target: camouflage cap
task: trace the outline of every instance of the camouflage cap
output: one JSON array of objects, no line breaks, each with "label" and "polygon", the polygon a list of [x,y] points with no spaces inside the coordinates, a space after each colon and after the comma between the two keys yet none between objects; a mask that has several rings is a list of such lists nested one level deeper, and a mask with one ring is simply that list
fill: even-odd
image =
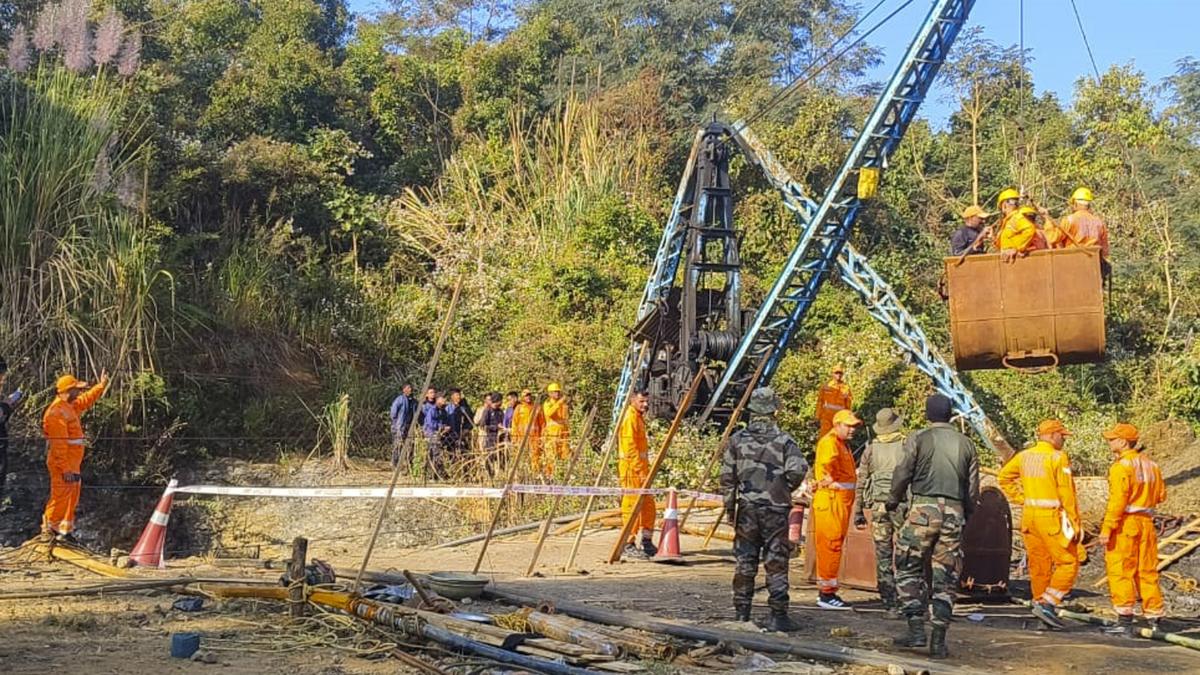
[{"label": "camouflage cap", "polygon": [[769,387],[760,387],[755,389],[752,393],[747,407],[752,413],[764,415],[772,414],[777,411],[780,405],[779,399],[773,389]]}]

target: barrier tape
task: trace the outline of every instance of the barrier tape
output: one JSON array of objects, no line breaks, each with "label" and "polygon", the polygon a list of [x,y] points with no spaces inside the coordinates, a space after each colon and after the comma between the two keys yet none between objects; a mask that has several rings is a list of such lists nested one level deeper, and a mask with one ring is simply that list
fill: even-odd
[{"label": "barrier tape", "polygon": [[[176,487],[172,492],[190,494],[229,496],[296,498],[385,498],[388,489],[384,487],[267,487],[245,486],[192,485]],[[523,494],[587,496],[661,495],[669,491],[661,488],[652,489],[556,485],[514,484],[510,491]],[[396,487],[393,492],[393,498],[501,498],[505,492],[505,488],[438,486],[420,487]],[[721,495],[691,490],[677,490],[678,494],[685,497],[694,497],[699,500],[722,501]]]}]

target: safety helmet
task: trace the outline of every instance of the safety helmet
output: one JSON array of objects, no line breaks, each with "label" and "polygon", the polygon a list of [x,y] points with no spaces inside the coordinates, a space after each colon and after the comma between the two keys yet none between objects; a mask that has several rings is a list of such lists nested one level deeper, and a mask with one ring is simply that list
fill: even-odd
[{"label": "safety helmet", "polygon": [[63,394],[75,389],[86,388],[89,383],[78,379],[74,376],[70,374],[65,374],[57,379],[56,384],[56,393]]},{"label": "safety helmet", "polygon": [[557,392],[561,392],[561,388],[559,384],[555,382],[551,382],[547,387],[547,392],[552,393]]},{"label": "safety helmet", "polygon": [[1001,191],[997,199],[997,207],[1002,206],[1004,202],[1013,199],[1020,199],[1020,194],[1015,188],[1007,188]]},{"label": "safety helmet", "polygon": [[1026,205],[1028,206],[1023,206],[1018,209],[1018,213],[1031,219],[1039,214],[1036,208]]},{"label": "safety helmet", "polygon": [[1092,192],[1089,188],[1081,186],[1074,191],[1071,197],[1071,201],[1084,201],[1089,202],[1094,201],[1094,196]]}]

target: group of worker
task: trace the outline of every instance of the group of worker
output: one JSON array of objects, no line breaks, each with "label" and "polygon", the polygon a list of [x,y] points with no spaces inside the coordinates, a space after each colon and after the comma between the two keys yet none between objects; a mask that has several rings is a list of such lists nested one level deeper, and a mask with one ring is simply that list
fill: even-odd
[{"label": "group of worker", "polygon": [[961,214],[965,224],[952,234],[950,246],[952,256],[966,256],[986,253],[991,245],[998,250],[1003,260],[1010,262],[1037,250],[1083,247],[1099,248],[1102,273],[1107,277],[1110,270],[1110,256],[1109,235],[1106,223],[1092,211],[1094,195],[1088,187],[1080,187],[1073,192],[1069,204],[1071,212],[1055,220],[1045,208],[1021,204],[1021,194],[1014,188],[1005,188],[997,198],[1000,220],[995,226],[985,226],[985,221],[993,216],[976,205],[968,206]]},{"label": "group of worker", "polygon": [[[938,393],[926,399],[926,427],[906,434],[900,416],[890,408],[878,410],[873,427],[875,435],[856,464],[848,442],[862,422],[849,408],[851,395],[841,367],[818,393],[817,418],[822,427],[806,492],[811,489],[811,514],[819,608],[833,610],[851,608],[836,594],[843,547],[851,522],[857,530],[870,527],[875,546],[878,591],[888,617],[907,619],[907,631],[893,641],[902,648],[925,649],[935,658],[947,657],[946,634],[962,569],[962,532],[980,498],[979,463],[974,443],[951,424],[952,400]],[[737,561],[732,584],[735,614],[738,621],[749,621],[755,577],[760,560],[764,565],[770,613],[764,627],[785,632],[799,627],[788,615],[788,565],[794,544],[788,539],[788,516],[809,471],[800,447],[773,420],[780,403],[772,390],[763,387],[751,393],[748,426],[732,435],[724,453],[720,480],[727,515],[735,530],[734,551]],[[1065,444],[1071,433],[1061,421],[1050,419],[1037,425],[1037,443],[1012,457],[999,472],[999,487],[1010,501],[1023,506],[1021,525],[1031,585],[1033,614],[1052,630],[1065,627],[1057,609],[1073,586],[1083,554],[1083,529]],[[1102,433],[1115,457],[1109,472],[1109,498],[1098,541],[1105,547],[1107,578],[1118,623],[1105,631],[1132,636],[1135,607],[1140,597],[1143,615],[1154,625],[1164,612],[1158,581],[1156,533],[1151,515],[1166,497],[1160,468],[1141,451],[1136,427],[1121,422]]]},{"label": "group of worker", "polygon": [[389,415],[392,433],[392,467],[410,470],[415,452],[409,436],[412,429],[419,429],[425,439],[430,472],[433,478],[445,478],[447,465],[478,452],[488,473],[493,476],[506,465],[508,456],[526,446],[532,471],[536,475],[547,477],[553,475],[558,460],[565,460],[570,455],[570,408],[559,383],[549,383],[544,401],[536,402],[532,390],[511,391],[504,395],[497,391],[486,393],[479,411],[474,412],[460,389],[453,388],[443,393],[432,387],[426,390],[422,401],[415,399],[412,384],[404,384],[390,406]]}]

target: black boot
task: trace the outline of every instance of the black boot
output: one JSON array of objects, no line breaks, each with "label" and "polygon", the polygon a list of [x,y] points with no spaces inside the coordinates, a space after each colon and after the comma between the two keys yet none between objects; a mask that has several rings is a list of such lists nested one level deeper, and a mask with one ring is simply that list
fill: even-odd
[{"label": "black boot", "polygon": [[924,628],[924,620],[920,617],[911,616],[907,618],[907,631],[905,635],[900,637],[894,638],[893,642],[896,646],[908,648],[918,648],[925,647],[927,644]]},{"label": "black boot", "polygon": [[790,618],[786,611],[776,610],[772,609],[765,627],[767,631],[784,632],[793,632],[798,630],[802,627]]},{"label": "black boot", "polygon": [[947,658],[949,654],[946,644],[946,632],[947,628],[944,626],[935,625],[931,628],[930,641],[930,658],[939,659]]},{"label": "black boot", "polygon": [[735,606],[735,620],[739,622],[749,622],[751,619],[751,606],[747,604],[745,605],[739,604]]},{"label": "black boot", "polygon": [[1133,616],[1129,615],[1120,615],[1115,625],[1107,626],[1102,630],[1105,634],[1118,637],[1134,638]]}]

